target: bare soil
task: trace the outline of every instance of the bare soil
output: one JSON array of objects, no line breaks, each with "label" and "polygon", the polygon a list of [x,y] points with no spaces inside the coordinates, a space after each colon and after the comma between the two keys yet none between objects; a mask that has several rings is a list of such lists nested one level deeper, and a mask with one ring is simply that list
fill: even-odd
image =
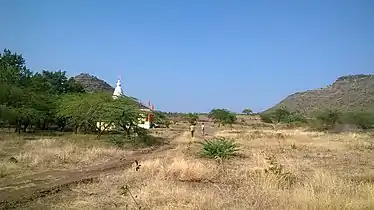
[{"label": "bare soil", "polygon": [[[66,190],[73,185],[80,183],[89,183],[94,181],[99,176],[112,173],[123,169],[130,168],[136,160],[141,161],[145,156],[150,159],[150,155],[156,156],[168,149],[173,147],[170,145],[166,145],[148,150],[136,152],[127,157],[113,159],[105,163],[91,166],[78,170],[58,170],[46,171],[13,179],[12,181],[8,180],[4,180],[0,185],[0,209],[10,209],[23,206],[32,201],[38,198],[61,192],[61,191]],[[5,183],[12,183],[10,184],[3,184]]]},{"label": "bare soil", "polygon": [[[159,129],[153,133],[159,136],[167,137],[168,143],[163,145],[150,148],[143,149],[122,157],[117,157],[109,160],[103,163],[89,166],[79,169],[49,170],[17,177],[11,177],[3,179],[0,183],[0,209],[22,209],[26,208],[31,209],[44,209],[46,206],[40,203],[40,199],[47,200],[55,200],[63,194],[66,194],[63,196],[69,196],[71,188],[79,184],[89,183],[93,183],[100,177],[118,172],[125,169],[129,169],[136,166],[135,162],[139,162],[141,164],[142,161],[147,159],[158,158],[168,150],[174,148],[177,144],[170,144],[170,142],[184,136],[189,136],[188,128],[177,128],[172,131],[163,129]],[[214,129],[209,128],[207,132],[212,133]],[[197,139],[202,137],[198,134]]]}]

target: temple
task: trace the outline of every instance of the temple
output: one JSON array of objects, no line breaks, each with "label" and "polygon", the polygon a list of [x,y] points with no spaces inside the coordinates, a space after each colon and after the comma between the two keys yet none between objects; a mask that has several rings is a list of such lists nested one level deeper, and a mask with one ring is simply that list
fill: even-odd
[{"label": "temple", "polygon": [[117,81],[117,83],[113,93],[113,99],[116,99],[121,96],[124,95],[123,92],[121,85],[121,82],[119,78]]},{"label": "temple", "polygon": [[[150,101],[149,101],[148,106],[142,105],[144,104],[139,103],[140,107],[139,107],[142,112],[139,117],[137,123],[138,127],[145,128],[143,129],[148,129],[152,128],[153,124],[152,122],[153,120],[153,116],[152,112],[154,111],[154,105],[151,106]],[[114,100],[124,95],[121,85],[121,80],[119,79],[118,78],[117,83],[112,96],[113,100]],[[97,122],[97,127],[102,130],[113,130],[115,129],[115,125],[113,124],[109,126],[108,127],[108,123],[102,122]]]}]

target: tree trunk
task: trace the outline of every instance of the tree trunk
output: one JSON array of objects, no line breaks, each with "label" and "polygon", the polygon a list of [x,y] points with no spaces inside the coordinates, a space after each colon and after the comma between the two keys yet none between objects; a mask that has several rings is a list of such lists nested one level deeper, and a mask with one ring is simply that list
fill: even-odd
[{"label": "tree trunk", "polygon": [[42,130],[48,130],[48,120],[44,119],[46,120],[43,120]]},{"label": "tree trunk", "polygon": [[16,120],[16,127],[15,132],[18,132],[19,135],[21,132],[21,121],[20,120]]}]

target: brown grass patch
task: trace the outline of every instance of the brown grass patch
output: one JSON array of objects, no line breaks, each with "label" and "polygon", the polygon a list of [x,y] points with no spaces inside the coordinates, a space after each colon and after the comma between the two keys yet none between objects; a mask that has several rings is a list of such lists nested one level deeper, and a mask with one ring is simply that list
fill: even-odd
[{"label": "brown grass patch", "polygon": [[[99,181],[91,184],[82,184],[73,188],[69,198],[53,203],[56,208],[73,209],[136,209],[140,206],[144,209],[374,209],[374,154],[371,149],[372,138],[368,135],[356,133],[344,134],[328,134],[294,129],[292,130],[253,129],[248,127],[241,129],[220,130],[216,135],[233,139],[241,145],[243,156],[230,159],[222,162],[215,160],[198,158],[196,154],[200,147],[194,142],[200,139],[191,139],[187,133],[176,138],[172,143],[178,146],[173,150],[166,151],[161,157],[152,157],[141,162],[140,170],[130,169],[106,176],[102,176]],[[56,142],[44,140],[40,140],[36,145],[44,145],[47,151],[35,153],[46,157],[35,165],[47,163],[51,158],[53,164],[76,163],[76,160],[87,163],[100,160],[115,151],[96,147],[86,148],[78,148],[68,143],[59,146],[60,150],[54,150]],[[26,144],[26,148],[35,148],[30,144]],[[273,157],[275,161],[269,161],[269,157]],[[120,189],[124,185],[128,190]],[[26,160],[32,163],[27,157]]]},{"label": "brown grass patch", "polygon": [[[79,168],[88,165],[97,164],[106,161],[111,158],[123,155],[127,152],[118,149],[103,142],[96,140],[94,136],[83,135],[79,136],[72,136],[59,137],[55,137],[27,140],[23,138],[0,142],[3,146],[1,150],[3,154],[2,159],[0,162],[0,177],[3,177],[11,175],[20,175],[27,172],[54,169],[64,169]],[[13,157],[19,162],[13,163],[9,161],[9,157]],[[14,144],[19,147],[15,149]]]}]

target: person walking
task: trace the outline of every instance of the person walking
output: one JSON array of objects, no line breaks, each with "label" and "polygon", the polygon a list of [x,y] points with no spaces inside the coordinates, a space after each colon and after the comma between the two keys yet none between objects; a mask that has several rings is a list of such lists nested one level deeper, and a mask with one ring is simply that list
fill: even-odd
[{"label": "person walking", "polygon": [[191,124],[190,127],[191,136],[193,139],[195,130],[195,125]]},{"label": "person walking", "polygon": [[201,126],[202,135],[204,138],[205,134],[205,126],[203,122]]}]

